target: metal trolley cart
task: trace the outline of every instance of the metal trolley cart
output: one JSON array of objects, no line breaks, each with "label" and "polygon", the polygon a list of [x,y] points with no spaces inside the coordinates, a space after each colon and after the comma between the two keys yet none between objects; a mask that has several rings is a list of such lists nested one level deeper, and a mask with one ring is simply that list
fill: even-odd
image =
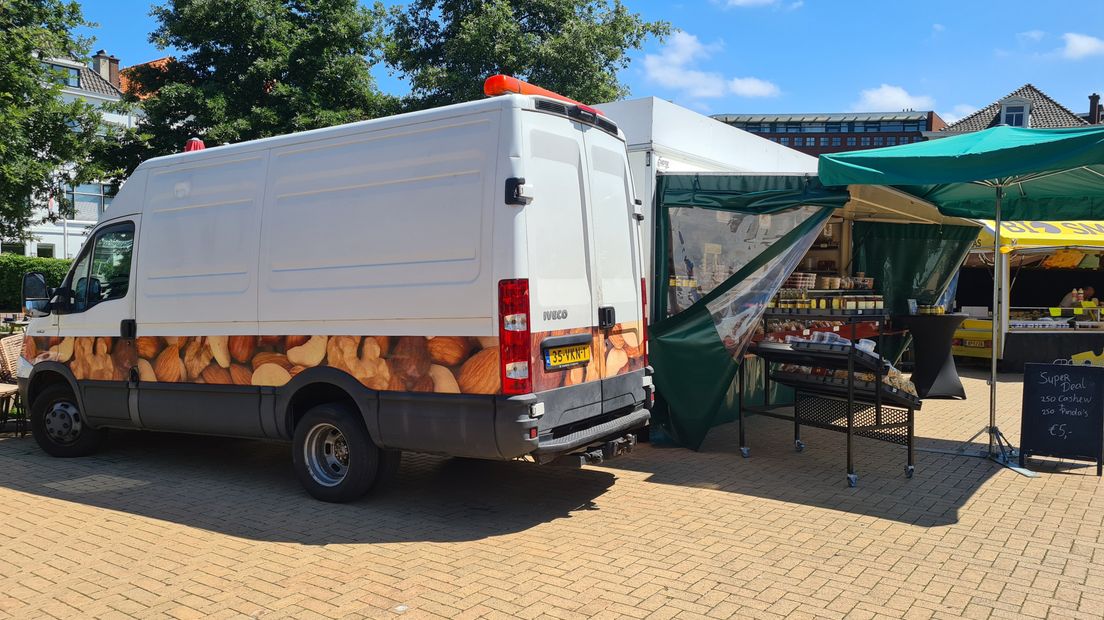
[{"label": "metal trolley cart", "polygon": [[[877,355],[847,345],[809,342],[791,343],[761,342],[752,344],[748,353],[764,359],[764,405],[750,406],[744,402],[746,365],[741,363],[739,413],[738,418],[740,449],[744,457],[750,456],[744,425],[744,412],[794,421],[794,447],[799,453],[805,446],[801,439],[801,426],[807,426],[846,433],[847,482],[853,488],[858,481],[853,458],[853,437],[857,435],[907,446],[906,476],[911,478],[914,472],[914,413],[922,404],[916,396],[882,382],[890,365],[881,355],[882,338],[888,318],[885,314],[853,313],[818,310],[782,310],[766,312],[766,316],[844,321],[845,327],[839,331],[855,340],[860,323],[877,323]],[[795,398],[792,417],[770,404],[770,380],[795,388]],[[793,364],[833,370],[846,370],[846,378],[789,373],[771,369],[774,364]],[[856,377],[856,371],[872,374],[875,381],[862,381]]]}]

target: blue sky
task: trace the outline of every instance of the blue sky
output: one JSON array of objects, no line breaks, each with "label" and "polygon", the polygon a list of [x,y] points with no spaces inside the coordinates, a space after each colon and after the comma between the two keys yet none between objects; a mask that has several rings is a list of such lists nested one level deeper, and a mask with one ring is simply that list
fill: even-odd
[{"label": "blue sky", "polygon": [[[1030,82],[1076,112],[1086,112],[1090,92],[1104,92],[1104,2],[1089,0],[1074,2],[935,0],[919,3],[891,0],[718,0],[673,2],[646,0],[625,3],[648,19],[668,20],[679,31],[663,44],[650,41],[621,75],[635,96],[655,95],[706,113],[780,112],[892,111],[905,108],[934,109],[950,122]],[[147,41],[154,24],[148,13],[151,0],[83,0],[85,16],[101,25],[89,33],[96,38],[95,46],[121,57],[124,66],[166,55]],[[405,91],[404,84],[381,67],[376,70],[382,88],[398,95]]]}]

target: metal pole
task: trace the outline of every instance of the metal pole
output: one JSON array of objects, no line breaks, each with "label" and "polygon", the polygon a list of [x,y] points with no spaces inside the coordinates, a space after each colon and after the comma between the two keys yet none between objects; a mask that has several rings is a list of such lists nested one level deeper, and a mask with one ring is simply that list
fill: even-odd
[{"label": "metal pole", "polygon": [[996,433],[997,368],[998,361],[998,337],[1001,312],[1000,303],[1002,296],[1002,275],[1000,255],[1001,206],[1003,195],[1003,186],[997,185],[996,190],[994,238],[993,244],[994,254],[993,258],[994,274],[991,354],[990,398],[990,411],[988,432],[989,438],[988,453],[991,458],[995,455]]}]

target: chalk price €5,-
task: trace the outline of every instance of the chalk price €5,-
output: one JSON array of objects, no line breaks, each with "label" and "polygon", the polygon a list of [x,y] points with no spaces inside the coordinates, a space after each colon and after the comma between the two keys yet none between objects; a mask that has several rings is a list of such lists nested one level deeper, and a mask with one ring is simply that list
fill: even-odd
[{"label": "chalk price \u20ac5,-", "polygon": [[1067,424],[1061,423],[1063,424],[1052,424],[1049,429],[1050,435],[1064,440],[1072,435],[1072,433],[1069,433],[1066,428]]}]

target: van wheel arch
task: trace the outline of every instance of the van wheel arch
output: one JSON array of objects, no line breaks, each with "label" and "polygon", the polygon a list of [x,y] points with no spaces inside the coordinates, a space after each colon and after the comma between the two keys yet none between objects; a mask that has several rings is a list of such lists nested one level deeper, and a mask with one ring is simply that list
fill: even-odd
[{"label": "van wheel arch", "polygon": [[75,378],[67,367],[57,362],[41,362],[36,364],[29,377],[26,396],[27,401],[25,406],[30,407],[38,396],[44,391],[54,385],[65,385],[70,390],[77,402],[78,407],[83,411],[83,398]]},{"label": "van wheel arch", "polygon": [[278,390],[276,406],[277,423],[281,425],[280,434],[289,439],[293,437],[297,423],[312,407],[327,403],[339,403],[360,414],[360,418],[373,442],[380,446],[378,419],[378,393],[364,386],[352,376],[342,371],[327,366],[304,370],[295,376],[289,383]]}]

